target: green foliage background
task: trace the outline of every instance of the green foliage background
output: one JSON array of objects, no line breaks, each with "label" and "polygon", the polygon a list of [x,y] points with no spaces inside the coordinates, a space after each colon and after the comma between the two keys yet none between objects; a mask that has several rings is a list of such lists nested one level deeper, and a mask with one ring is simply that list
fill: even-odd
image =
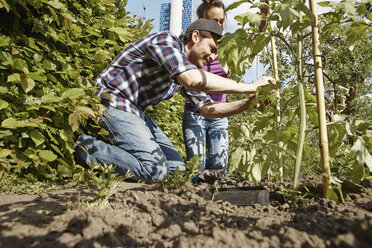
[{"label": "green foliage background", "polygon": [[186,156],[185,148],[183,139],[182,126],[182,117],[184,109],[185,97],[182,96],[181,93],[177,93],[175,96],[165,101],[160,102],[156,107],[150,106],[146,109],[146,113],[152,118],[154,119],[161,129],[170,139],[174,146],[175,146],[182,157],[185,158]]},{"label": "green foliage background", "polygon": [[152,27],[151,20],[144,22],[141,18],[128,16],[125,10],[127,0],[0,0],[0,174],[7,172],[23,175],[29,179],[50,179],[55,180],[65,177],[83,179],[83,168],[74,164],[73,153],[74,137],[83,131],[98,134],[100,131],[96,123],[102,110],[95,92],[94,80],[120,50],[130,43],[148,34]]}]

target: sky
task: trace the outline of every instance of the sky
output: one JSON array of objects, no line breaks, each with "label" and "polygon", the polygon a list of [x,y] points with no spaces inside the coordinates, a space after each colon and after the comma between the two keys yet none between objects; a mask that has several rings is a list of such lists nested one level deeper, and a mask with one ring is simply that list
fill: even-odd
[{"label": "sky", "polygon": [[[126,10],[136,14],[147,19],[154,19],[153,23],[155,27],[152,31],[155,32],[159,31],[160,12],[160,8],[162,3],[170,3],[172,0],[128,0],[127,7],[126,5]],[[242,13],[249,11],[249,4],[244,4],[239,7],[239,10],[232,10],[227,13],[228,18],[226,29],[227,32],[232,32],[237,28],[236,22],[233,17],[240,11]],[[203,2],[200,0],[193,0],[194,12],[195,13],[197,7]],[[226,7],[235,0],[222,0]]]}]

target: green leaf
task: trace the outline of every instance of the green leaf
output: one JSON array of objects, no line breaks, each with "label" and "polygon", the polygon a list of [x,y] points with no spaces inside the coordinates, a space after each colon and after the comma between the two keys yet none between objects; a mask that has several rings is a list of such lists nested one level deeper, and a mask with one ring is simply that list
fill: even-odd
[{"label": "green leaf", "polygon": [[46,69],[51,71],[55,71],[57,67],[55,64],[48,60],[44,60],[43,63],[43,64],[45,68]]},{"label": "green leaf", "polygon": [[331,7],[335,9],[336,11],[337,12],[341,12],[347,14],[354,17],[357,13],[356,6],[355,2],[352,0],[344,0],[340,2],[332,2],[328,5]]},{"label": "green leaf", "polygon": [[277,135],[277,140],[285,142],[289,140],[292,135],[290,131],[278,131],[276,135]]},{"label": "green leaf", "polygon": [[40,72],[33,72],[29,74],[29,78],[36,81],[43,82],[47,81],[47,78],[42,71],[38,71]]},{"label": "green leaf", "polygon": [[238,169],[244,150],[245,151],[243,147],[238,147],[236,150],[232,151],[231,156],[231,158],[229,162],[229,171],[232,172],[233,172]]},{"label": "green leaf", "polygon": [[93,110],[91,108],[83,106],[78,106],[76,109],[76,111],[80,113],[85,119],[88,119],[89,116],[93,117],[95,116]]},{"label": "green leaf", "polygon": [[4,158],[11,154],[12,152],[12,150],[6,149],[1,149],[0,152],[0,158]]},{"label": "green leaf", "polygon": [[20,82],[22,87],[25,92],[26,93],[27,93],[32,90],[35,86],[35,81],[29,77],[29,76],[25,74],[21,74],[21,82]]},{"label": "green leaf", "polygon": [[95,30],[90,27],[89,26],[86,30],[86,32],[95,36],[100,37],[101,37],[101,35],[99,31],[100,30]]},{"label": "green leaf", "polygon": [[132,35],[129,31],[123,28],[115,27],[109,29],[108,30],[113,32],[117,34],[119,38],[122,42],[128,42],[128,41]]},{"label": "green leaf", "polygon": [[79,127],[80,123],[80,117],[79,113],[75,112],[69,115],[69,119],[68,119],[70,127],[71,127],[72,131],[76,131]]},{"label": "green leaf", "polygon": [[58,167],[58,173],[63,176],[68,177],[72,177],[73,175],[73,168],[72,166],[59,164]]},{"label": "green leaf", "polygon": [[341,202],[340,201],[339,198],[337,194],[332,187],[328,187],[330,188],[327,188],[327,198],[328,200],[332,200],[336,202],[337,203]]},{"label": "green leaf", "polygon": [[23,121],[19,121],[11,117],[6,119],[1,123],[1,125],[4,129],[5,128],[13,129],[21,127],[39,127],[36,123]]},{"label": "green leaf", "polygon": [[55,129],[50,127],[51,128],[46,128],[45,130],[47,133],[49,137],[49,140],[53,142],[58,145],[59,145],[59,143],[57,139],[56,138],[56,134]]},{"label": "green leaf", "polygon": [[62,100],[61,97],[55,96],[53,92],[52,92],[48,94],[43,96],[42,97],[41,99],[42,103],[46,104],[47,103],[58,102]]},{"label": "green leaf", "polygon": [[367,10],[367,8],[365,4],[361,3],[360,3],[358,8],[357,11],[360,16],[364,16],[366,14]]},{"label": "green leaf", "polygon": [[42,133],[37,130],[33,130],[30,134],[31,138],[34,142],[36,147],[43,143],[44,143],[45,139],[44,135],[42,135]]},{"label": "green leaf", "polygon": [[46,150],[41,150],[39,153],[39,155],[42,159],[46,161],[51,162],[57,159],[57,155],[55,155],[52,151]]},{"label": "green leaf", "polygon": [[8,93],[8,89],[6,87],[0,86],[0,94]]},{"label": "green leaf", "polygon": [[226,7],[225,10],[226,12],[236,8],[238,7],[242,4],[247,3],[247,1],[245,0],[241,0],[239,1],[235,1]]},{"label": "green leaf", "polygon": [[10,42],[11,38],[3,35],[1,36],[0,37],[0,47],[5,47],[10,45]]},{"label": "green leaf", "polygon": [[362,139],[360,138],[358,138],[354,144],[351,149],[352,152],[358,152],[364,149],[364,144]]},{"label": "green leaf", "polygon": [[309,19],[309,21],[310,19],[313,24],[314,20],[314,17],[312,11],[304,4],[300,3],[296,5],[296,7],[297,9],[302,11]]},{"label": "green leaf", "polygon": [[357,131],[362,133],[365,134],[371,127],[371,121],[368,121],[358,120],[355,122],[355,126]]},{"label": "green leaf", "polygon": [[248,23],[251,25],[258,26],[259,26],[262,20],[262,16],[258,14],[248,12],[240,15],[235,16],[234,19],[239,22],[244,26]]},{"label": "green leaf", "polygon": [[367,17],[368,20],[372,21],[372,12],[371,12],[369,13],[368,13],[366,17]]},{"label": "green leaf", "polygon": [[368,151],[369,150],[365,149],[364,154],[365,159],[365,163],[369,169],[370,172],[372,172],[372,157]]},{"label": "green leaf", "polygon": [[5,8],[5,9],[8,13],[10,11],[10,7],[9,6],[5,0],[1,0],[0,3],[0,8]]},{"label": "green leaf", "polygon": [[69,89],[62,93],[61,98],[64,99],[68,98],[73,99],[80,98],[78,97],[84,96],[84,90],[80,88],[73,88]]},{"label": "green leaf", "polygon": [[9,75],[7,79],[7,82],[20,83],[21,81],[21,74],[17,73],[12,73],[14,74]]},{"label": "green leaf", "polygon": [[261,181],[262,177],[262,170],[261,165],[260,163],[256,163],[252,166],[251,170],[251,174],[255,182],[257,182]]},{"label": "green leaf", "polygon": [[330,1],[324,1],[322,2],[318,2],[317,4],[322,7],[329,7],[329,5]]},{"label": "green leaf", "polygon": [[350,122],[346,121],[345,125],[345,129],[346,129],[348,135],[352,136],[353,134],[353,132],[351,128]]},{"label": "green leaf", "polygon": [[3,109],[8,107],[9,105],[9,103],[1,99],[0,100],[0,109]]},{"label": "green leaf", "polygon": [[52,0],[54,1],[49,0],[47,1],[43,0],[43,2],[48,4],[53,7],[57,9],[63,9],[64,7],[64,5],[60,2],[57,0]]},{"label": "green leaf", "polygon": [[366,164],[371,172],[372,172],[372,157],[368,151],[368,150],[363,139],[360,137],[359,136],[357,140],[354,144],[351,149],[352,152],[356,152],[358,153],[357,158],[358,163],[361,165],[362,165]]},{"label": "green leaf", "polygon": [[25,60],[19,58],[15,58],[13,61],[13,65],[14,69],[16,69],[20,71],[24,71],[25,67],[27,70],[28,65],[27,67],[27,64]]},{"label": "green leaf", "polygon": [[356,43],[366,31],[369,26],[369,25],[363,22],[355,22],[357,23],[353,23],[348,31],[347,35],[347,39],[346,41],[349,46],[355,45],[353,44]]},{"label": "green leaf", "polygon": [[336,114],[333,116],[333,120],[336,122],[341,122],[345,121],[348,117],[348,115],[342,114]]},{"label": "green leaf", "polygon": [[353,164],[352,169],[352,171],[350,175],[352,181],[356,183],[359,183],[365,176],[364,165],[359,164],[356,160]]},{"label": "green leaf", "polygon": [[62,16],[67,19],[75,23],[78,22],[77,19],[72,16],[70,16],[72,15],[66,12],[65,13],[61,13]]},{"label": "green leaf", "polygon": [[297,10],[296,10],[287,4],[283,3],[278,5],[279,9],[279,12],[282,19],[281,26],[282,26],[284,30],[288,27],[298,18],[298,14]]}]

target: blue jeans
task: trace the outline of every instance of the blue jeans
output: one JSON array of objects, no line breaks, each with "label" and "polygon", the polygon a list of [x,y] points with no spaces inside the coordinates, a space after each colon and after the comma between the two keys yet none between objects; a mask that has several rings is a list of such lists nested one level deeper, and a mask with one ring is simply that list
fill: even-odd
[{"label": "blue jeans", "polygon": [[182,125],[187,158],[188,160],[197,155],[202,155],[200,172],[206,169],[227,169],[228,157],[228,118],[210,118],[208,119],[197,113],[190,111],[184,111]]},{"label": "blue jeans", "polygon": [[81,136],[77,142],[76,149],[78,160],[88,163],[114,165],[117,172],[123,175],[129,170],[135,177],[147,182],[154,182],[161,181],[172,172],[179,168],[180,171],[185,170],[183,159],[168,138],[152,120],[152,119],[142,112],[140,117],[134,114],[109,107],[105,111],[100,121],[100,125],[108,130],[110,134],[107,141],[99,140],[91,136],[85,135]]}]

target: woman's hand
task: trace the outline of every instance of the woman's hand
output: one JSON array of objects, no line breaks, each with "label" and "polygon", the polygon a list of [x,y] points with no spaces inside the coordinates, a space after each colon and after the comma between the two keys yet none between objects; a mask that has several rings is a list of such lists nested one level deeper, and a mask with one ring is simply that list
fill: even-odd
[{"label": "woman's hand", "polygon": [[276,80],[272,77],[268,76],[263,76],[261,77],[253,83],[256,87],[257,88],[261,86],[263,86],[267,85],[271,83],[276,84]]}]

